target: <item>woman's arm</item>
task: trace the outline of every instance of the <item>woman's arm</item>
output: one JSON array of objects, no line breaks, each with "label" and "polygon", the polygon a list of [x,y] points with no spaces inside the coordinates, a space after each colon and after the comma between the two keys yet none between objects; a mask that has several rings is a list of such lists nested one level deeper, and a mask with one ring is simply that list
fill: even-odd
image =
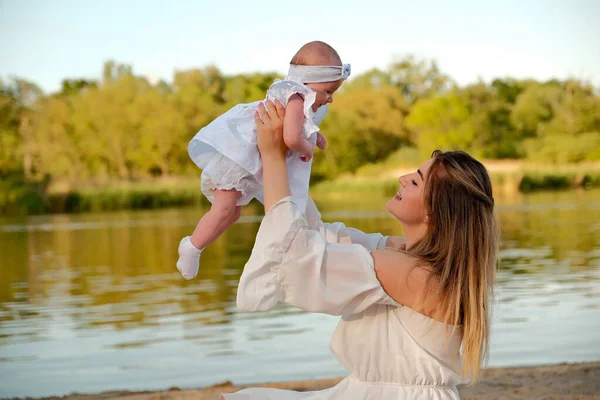
[{"label": "woman's arm", "polygon": [[269,114],[261,103],[255,118],[258,130],[257,141],[263,164],[263,175],[266,215],[261,225],[251,257],[244,269],[238,290],[238,308],[250,311],[271,309],[277,302],[285,302],[313,312],[324,312],[330,314],[350,314],[358,312],[375,303],[391,304],[395,301],[413,307],[423,300],[422,295],[429,272],[425,269],[417,267],[416,260],[407,254],[390,250],[378,250],[371,253],[360,245],[349,243],[329,243],[321,233],[310,228],[304,214],[290,201],[282,200],[291,195],[287,174],[285,155],[287,148],[283,140],[283,118],[285,111],[281,104],[268,102]]},{"label": "woman's arm", "polygon": [[352,315],[363,311],[374,304],[397,305],[395,301],[387,295],[376,276],[373,258],[367,249],[360,245],[348,243],[328,243],[320,232],[309,228],[303,213],[290,198],[285,198],[271,207],[262,220],[251,255],[240,278],[237,293],[237,308],[242,311],[267,311],[279,303],[286,303],[311,312],[318,312],[333,315]]},{"label": "woman's arm", "polygon": [[284,141],[289,149],[300,154],[309,160],[314,152],[314,145],[302,135],[302,128],[304,121],[304,100],[300,95],[295,94],[290,97],[285,111],[284,124]]},{"label": "woman's arm", "polygon": [[406,238],[395,236],[385,236],[379,233],[366,233],[350,227],[346,227],[345,224],[339,222],[327,223],[322,221],[320,213],[314,201],[309,197],[307,203],[305,216],[311,229],[319,231],[329,243],[348,243],[361,244],[370,251],[381,250],[379,249],[390,248],[401,250],[405,250]]},{"label": "woman's arm", "polygon": [[333,315],[351,315],[361,312],[375,304],[395,306],[399,303],[415,307],[419,306],[417,296],[422,285],[420,279],[424,276],[419,268],[414,268],[414,259],[404,253],[387,250],[369,251],[362,245],[350,243],[331,243],[318,231],[310,228],[305,216],[290,198],[283,198],[268,211],[261,223],[253,250],[240,279],[237,294],[237,308],[242,311],[267,311],[279,303],[286,303],[311,312],[318,312]]},{"label": "woman's arm", "polygon": [[[287,111],[280,102],[276,101],[272,106],[273,111],[269,114],[261,102],[254,119],[257,125],[257,139],[263,165],[263,177],[265,198],[264,205],[266,213],[271,207],[283,198],[291,195],[285,157],[287,146],[283,137],[285,133],[285,124],[288,119],[288,114],[291,110],[288,104]],[[388,237],[384,247],[405,248],[405,239],[400,237]],[[360,240],[359,234],[366,235],[359,231],[353,230],[343,235],[351,238],[350,242],[364,244],[365,240]],[[315,221],[320,221],[320,214],[312,201],[311,203],[314,209]],[[382,247],[375,244],[375,248],[367,246],[371,251]],[[340,231],[331,225],[330,231]],[[343,242],[336,233],[337,242]],[[312,210],[310,206],[306,210]],[[327,224],[323,229],[327,230]]]},{"label": "woman's arm", "polygon": [[399,303],[409,307],[418,312],[432,318],[443,321],[443,316],[438,308],[441,303],[441,295],[437,291],[437,279],[429,280],[431,273],[430,269],[419,264],[416,259],[407,253],[388,249],[375,251],[371,253],[377,278],[385,291],[389,296]]},{"label": "woman's arm", "polygon": [[255,114],[255,121],[257,125],[257,141],[262,161],[263,171],[264,205],[265,213],[269,212],[270,208],[282,199],[291,195],[287,167],[285,159],[285,154],[288,149],[283,139],[283,122],[285,115],[285,110],[281,103],[276,100],[275,104],[268,102],[267,104],[271,107],[273,118],[267,112],[262,101],[259,105],[258,110]]}]

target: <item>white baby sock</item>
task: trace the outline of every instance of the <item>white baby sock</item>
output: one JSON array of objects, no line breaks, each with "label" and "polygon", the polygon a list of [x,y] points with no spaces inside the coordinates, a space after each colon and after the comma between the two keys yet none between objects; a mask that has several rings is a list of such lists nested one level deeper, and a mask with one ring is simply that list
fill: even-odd
[{"label": "white baby sock", "polygon": [[179,256],[180,256],[177,262],[177,268],[181,273],[183,277],[187,280],[193,279],[198,274],[201,253],[203,249],[196,248],[191,242],[189,236],[183,238],[180,242],[178,250]]}]

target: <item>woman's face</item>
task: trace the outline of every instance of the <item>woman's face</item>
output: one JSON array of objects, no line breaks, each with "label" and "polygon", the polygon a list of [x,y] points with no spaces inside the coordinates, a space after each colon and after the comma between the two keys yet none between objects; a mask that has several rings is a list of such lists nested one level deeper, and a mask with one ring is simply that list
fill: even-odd
[{"label": "woman's face", "polygon": [[428,172],[433,160],[431,159],[421,165],[415,172],[400,176],[398,179],[400,186],[398,191],[391,200],[389,200],[386,207],[388,211],[404,224],[409,225],[418,225],[426,222],[426,217],[423,194],[425,181],[427,180]]}]

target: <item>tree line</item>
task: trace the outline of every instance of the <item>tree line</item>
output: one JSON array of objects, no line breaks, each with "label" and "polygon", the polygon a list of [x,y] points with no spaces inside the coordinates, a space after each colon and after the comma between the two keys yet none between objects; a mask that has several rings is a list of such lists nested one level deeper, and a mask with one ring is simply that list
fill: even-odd
[{"label": "tree line", "polygon": [[[316,154],[312,170],[316,180],[335,178],[340,174],[354,171],[363,164],[379,162],[398,150],[422,160],[434,149],[461,149],[484,159],[526,159],[549,163],[567,163],[600,160],[600,97],[596,88],[584,80],[575,79],[540,81],[506,78],[460,86],[440,70],[434,61],[407,56],[393,61],[386,70],[373,69],[344,83],[321,127],[328,140],[328,149]],[[187,143],[200,128],[234,105],[262,99],[273,80],[282,77],[275,73],[225,75],[214,66],[174,72],[172,81],[151,82],[144,76],[136,75],[130,66],[110,61],[105,63],[101,80],[65,79],[59,92],[46,94],[34,83],[15,77],[0,82],[0,178],[19,176],[28,182],[43,179],[81,184],[142,180],[157,177],[199,175],[187,154]]]}]

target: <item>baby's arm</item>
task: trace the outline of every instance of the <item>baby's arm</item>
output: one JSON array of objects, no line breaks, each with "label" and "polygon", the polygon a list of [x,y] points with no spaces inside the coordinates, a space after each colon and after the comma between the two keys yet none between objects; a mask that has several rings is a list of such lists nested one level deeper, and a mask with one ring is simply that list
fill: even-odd
[{"label": "baby's arm", "polygon": [[309,159],[313,156],[314,150],[314,145],[307,139],[303,136],[302,131],[305,116],[304,115],[304,100],[299,94],[295,94],[290,97],[287,105],[284,120],[284,140],[286,144],[292,151],[300,153],[303,156]]}]

